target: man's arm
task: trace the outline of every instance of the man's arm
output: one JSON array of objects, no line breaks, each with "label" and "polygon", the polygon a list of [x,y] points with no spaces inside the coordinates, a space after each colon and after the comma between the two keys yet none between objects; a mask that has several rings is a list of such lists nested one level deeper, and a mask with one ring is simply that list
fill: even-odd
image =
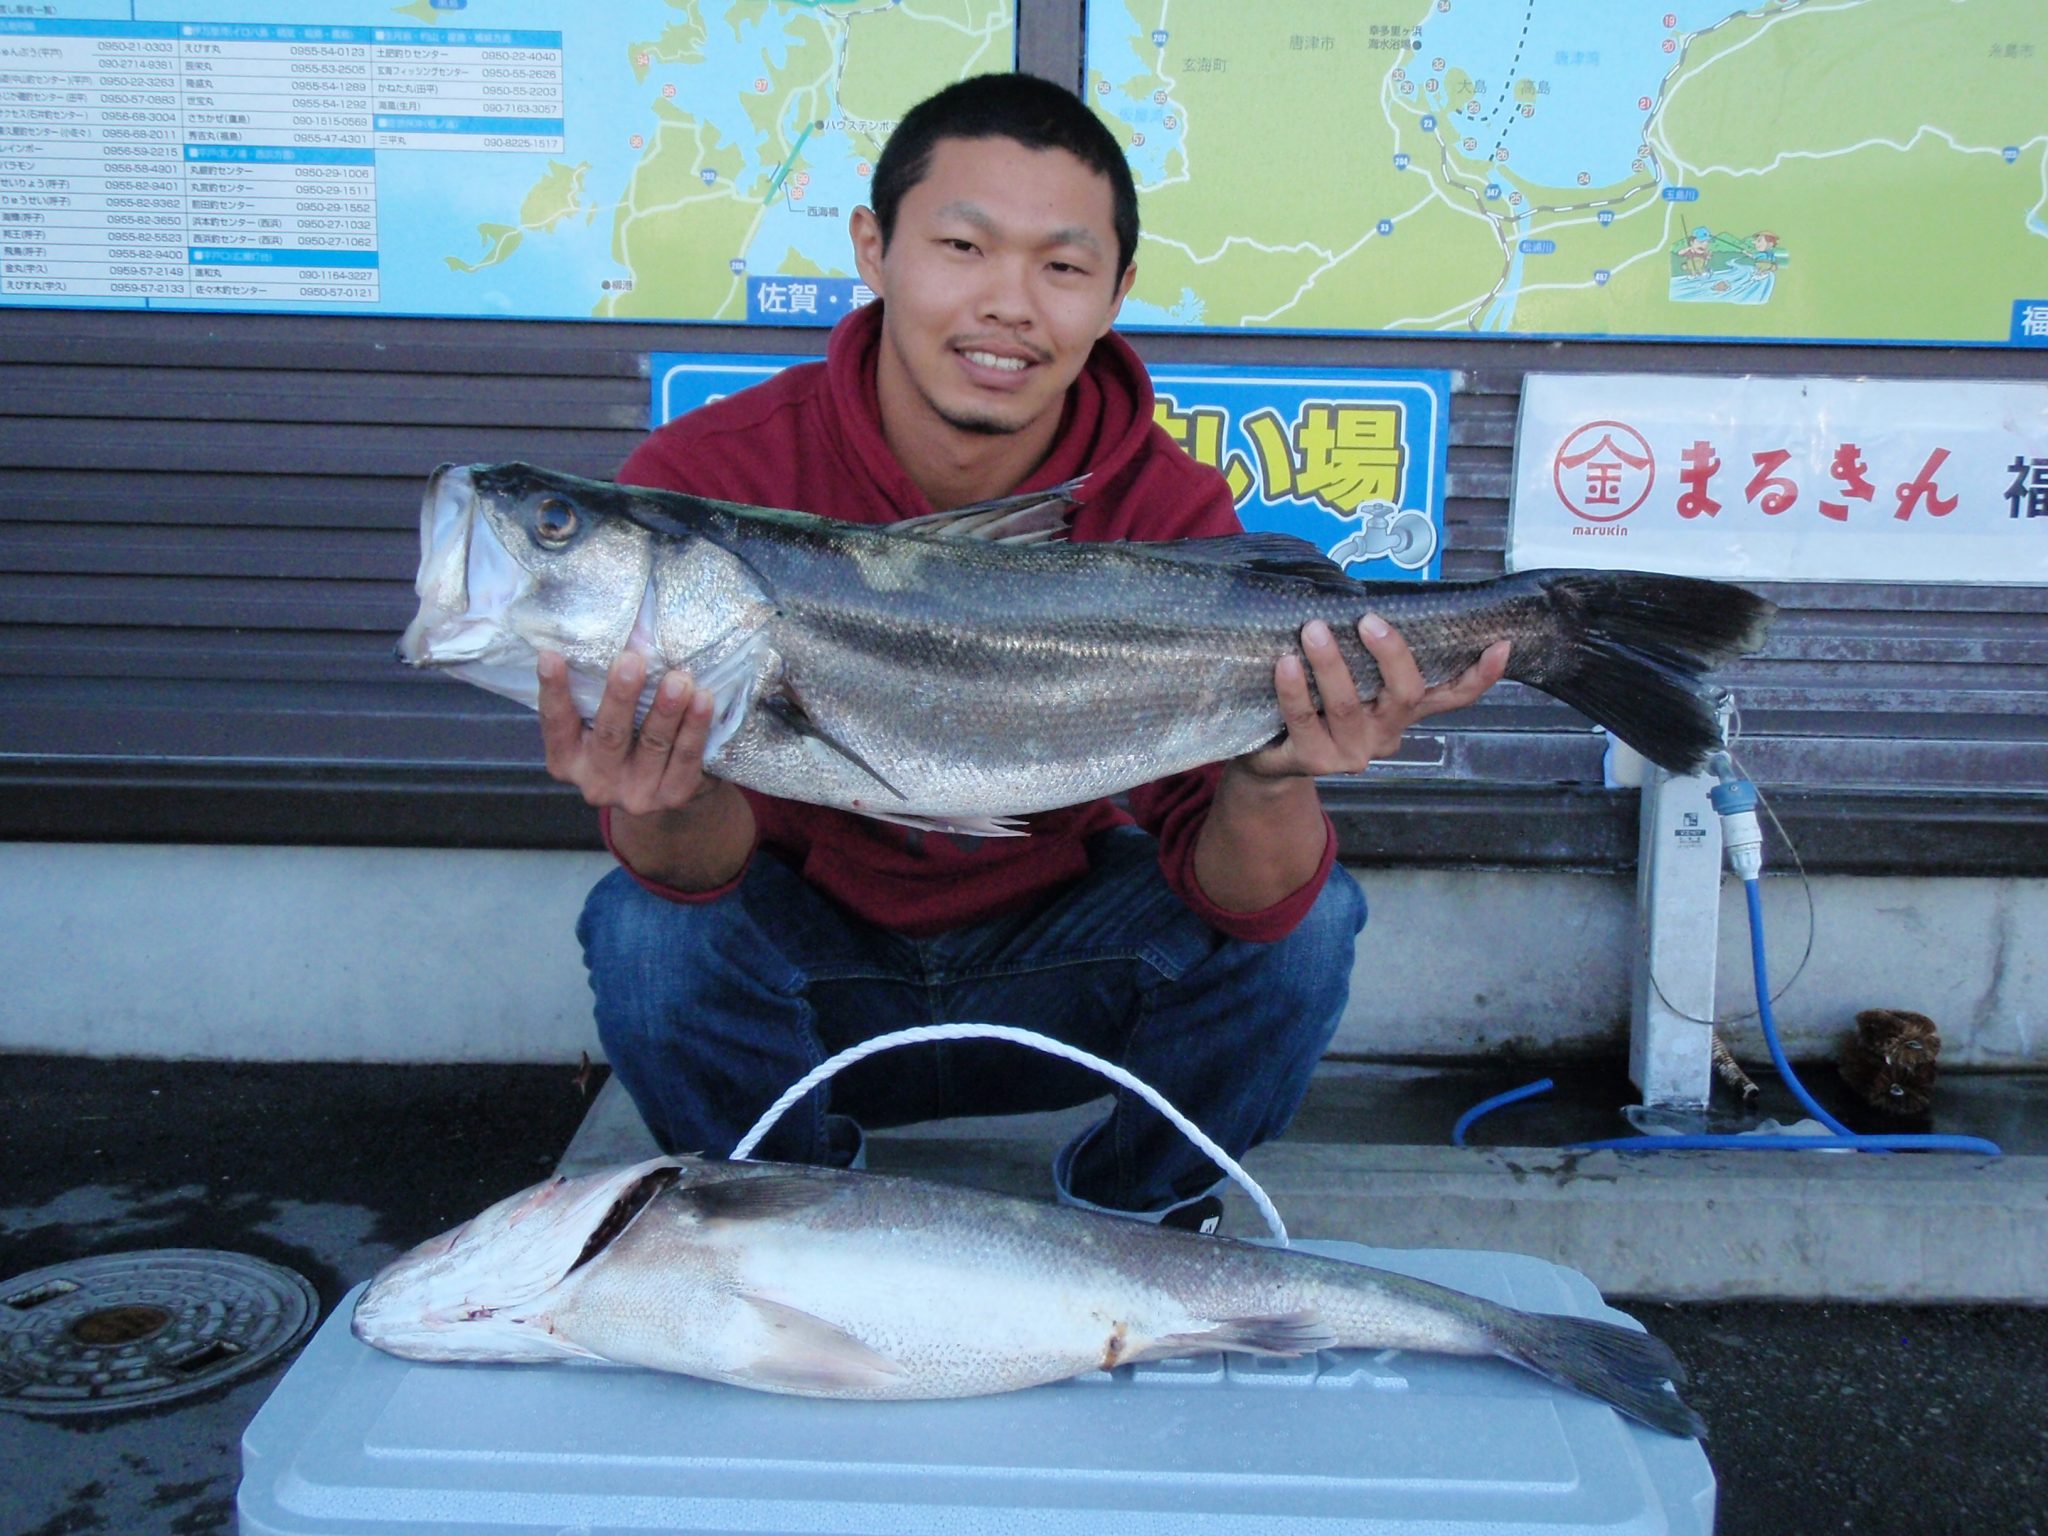
[{"label": "man's arm", "polygon": [[645,659],[630,650],[613,663],[595,718],[586,727],[571,696],[563,657],[547,652],[539,660],[539,710],[547,770],[553,777],[578,787],[589,804],[608,811],[612,845],[631,870],[647,879],[686,892],[713,891],[737,877],[752,851],[756,830],[752,809],[734,786],[702,772],[713,701],[677,672],[664,677],[646,718],[636,733],[633,714],[645,679]]},{"label": "man's arm", "polygon": [[1371,762],[1394,754],[1406,729],[1422,718],[1468,705],[1502,677],[1508,657],[1508,642],[1497,642],[1457,679],[1427,688],[1405,639],[1372,613],[1360,620],[1359,638],[1379,667],[1382,687],[1369,704],[1362,701],[1333,636],[1319,620],[1305,627],[1301,641],[1323,710],[1317,711],[1300,658],[1284,656],[1275,668],[1275,687],[1287,729],[1282,740],[1227,764],[1194,849],[1193,870],[1203,893],[1219,907],[1235,912],[1256,912],[1285,900],[1314,876],[1322,861],[1327,837],[1315,777],[1361,771]]}]

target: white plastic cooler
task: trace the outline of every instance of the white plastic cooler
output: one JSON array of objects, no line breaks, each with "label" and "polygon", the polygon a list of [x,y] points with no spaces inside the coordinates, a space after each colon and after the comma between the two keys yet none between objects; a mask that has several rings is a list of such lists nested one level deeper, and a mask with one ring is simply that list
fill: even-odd
[{"label": "white plastic cooler", "polygon": [[[245,1433],[239,1511],[243,1536],[586,1536],[646,1532],[924,1536],[939,1533],[1324,1536],[1354,1533],[1712,1532],[1716,1483],[1701,1446],[1626,1422],[1610,1409],[1503,1362],[1336,1350],[1297,1361],[1169,1361],[1022,1392],[960,1401],[867,1404],[783,1397],[617,1366],[427,1366],[380,1355],[348,1333],[353,1291],[319,1331]],[[1498,1253],[1377,1251],[1346,1243],[1302,1242],[1300,1248],[1396,1269],[1533,1310],[1615,1318],[1586,1277],[1541,1260]]]}]

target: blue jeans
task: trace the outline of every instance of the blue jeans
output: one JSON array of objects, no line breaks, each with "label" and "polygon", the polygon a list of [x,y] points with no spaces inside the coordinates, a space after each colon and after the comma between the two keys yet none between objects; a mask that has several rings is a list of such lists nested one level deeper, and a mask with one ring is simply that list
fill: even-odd
[{"label": "blue jeans", "polygon": [[[713,902],[681,905],[649,894],[618,869],[594,887],[578,925],[609,1063],[663,1149],[724,1156],[779,1094],[823,1059],[859,1041],[909,1026],[972,1020],[1034,1029],[1117,1063],[1155,1088],[1234,1156],[1285,1131],[1339,1020],[1366,903],[1354,880],[1339,867],[1292,934],[1264,945],[1226,938],[1197,918],[1163,883],[1152,836],[1127,826],[1090,840],[1091,871],[1043,909],[920,938],[872,927],[826,899],[775,856],[758,851],[736,890]],[[859,1126],[881,1128],[937,1118],[1060,1109],[1102,1097],[1111,1084],[1085,1067],[1007,1042],[981,1040],[895,1047],[846,1067],[784,1115],[756,1153],[767,1160],[845,1164],[859,1142]],[[1059,1154],[1055,1187],[1068,1202],[1150,1215],[1201,1197],[1222,1177],[1215,1165],[1137,1095],[1117,1088],[1114,1110]]]}]

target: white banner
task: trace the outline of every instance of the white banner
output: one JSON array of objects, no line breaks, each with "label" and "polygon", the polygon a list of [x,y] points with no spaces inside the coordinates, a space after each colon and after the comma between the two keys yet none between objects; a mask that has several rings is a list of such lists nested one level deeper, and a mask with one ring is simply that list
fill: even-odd
[{"label": "white banner", "polygon": [[1556,374],[1527,377],[1521,403],[1507,561],[1509,571],[1542,567],[1632,568],[1727,578],[2048,584],[2048,384]]}]

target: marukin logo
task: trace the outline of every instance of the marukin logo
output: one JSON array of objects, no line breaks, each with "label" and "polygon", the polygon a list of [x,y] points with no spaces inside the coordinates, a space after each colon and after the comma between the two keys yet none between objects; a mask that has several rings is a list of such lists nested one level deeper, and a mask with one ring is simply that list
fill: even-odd
[{"label": "marukin logo", "polygon": [[1655,479],[1654,455],[1646,439],[1635,429],[1617,421],[1602,420],[1577,428],[1559,447],[1553,460],[1553,481],[1559,500],[1576,516],[1591,522],[1612,523],[1626,517],[1646,501]]}]

